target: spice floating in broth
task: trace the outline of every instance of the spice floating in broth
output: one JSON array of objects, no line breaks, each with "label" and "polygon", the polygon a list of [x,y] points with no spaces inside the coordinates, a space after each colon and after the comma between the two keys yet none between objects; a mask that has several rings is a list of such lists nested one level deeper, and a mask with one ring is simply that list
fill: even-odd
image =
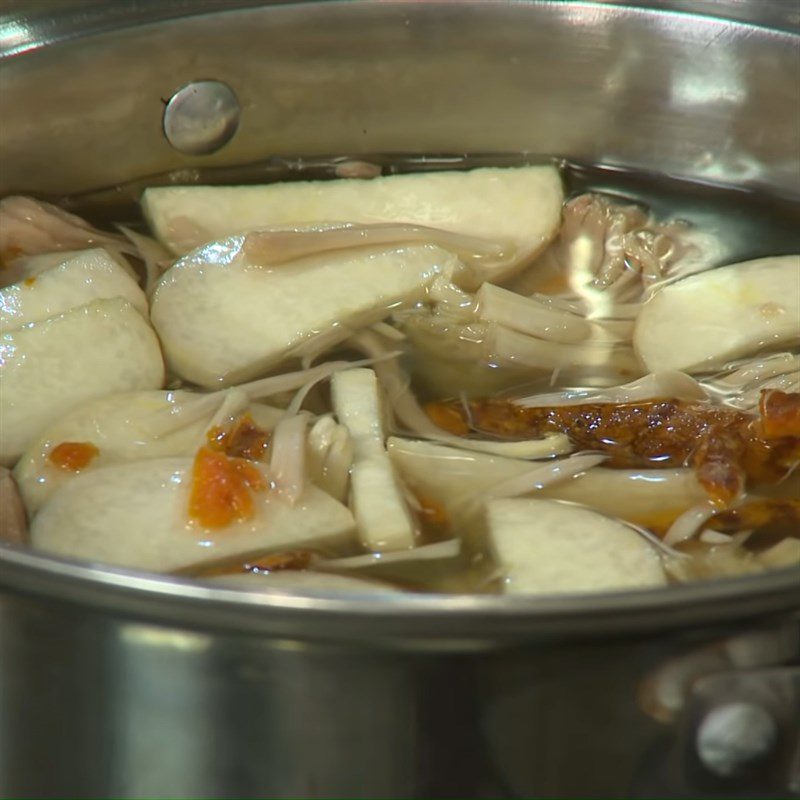
[{"label": "spice floating in broth", "polygon": [[662,399],[639,403],[606,403],[532,407],[521,406],[510,400],[473,401],[465,405],[453,402],[428,404],[429,415],[442,427],[462,435],[468,431],[521,438],[557,432],[566,434],[577,449],[602,451],[608,455],[607,466],[623,468],[692,466],[712,499],[728,504],[742,495],[747,479],[759,483],[778,483],[800,460],[800,396],[769,390],[762,395],[762,413],[760,417],[709,404]]}]

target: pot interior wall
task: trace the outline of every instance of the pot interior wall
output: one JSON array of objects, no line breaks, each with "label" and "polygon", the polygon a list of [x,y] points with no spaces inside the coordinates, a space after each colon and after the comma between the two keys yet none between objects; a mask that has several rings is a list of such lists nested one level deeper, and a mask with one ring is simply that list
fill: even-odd
[{"label": "pot interior wall", "polygon": [[[798,194],[800,117],[797,113],[798,40],[790,34],[707,17],[587,2],[329,3],[232,8],[252,3],[228,3],[224,13],[191,16],[33,47],[37,29],[6,23],[2,43],[10,54],[0,74],[0,90],[6,110],[0,130],[0,194],[21,190],[47,194],[83,192],[180,169],[180,181],[192,181],[194,168],[248,164],[279,156],[359,155],[379,153],[457,154],[470,153],[527,153],[537,157],[556,155],[587,163],[617,164],[704,181],[770,188],[781,194]],[[182,157],[162,137],[163,102],[185,82],[205,78],[224,80],[236,91],[242,106],[241,126],[233,141],[212,157]],[[97,26],[98,4],[82,3],[95,12],[52,18],[63,27],[80,19]],[[122,2],[111,17],[118,26],[146,17],[147,3],[125,19]],[[209,3],[182,4],[183,11],[203,10]],[[42,37],[59,38],[39,22]],[[161,13],[178,8],[168,1]]]}]

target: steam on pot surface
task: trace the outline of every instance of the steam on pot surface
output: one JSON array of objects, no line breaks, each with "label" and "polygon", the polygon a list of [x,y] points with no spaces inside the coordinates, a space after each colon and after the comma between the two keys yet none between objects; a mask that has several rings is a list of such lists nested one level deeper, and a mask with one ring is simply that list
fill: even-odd
[{"label": "steam on pot surface", "polygon": [[800,566],[800,299],[800,235],[790,221],[797,211],[738,193],[642,181],[615,187],[569,165],[522,165],[380,175],[377,167],[348,177],[235,186],[151,186],[141,196],[137,222],[122,214],[113,228],[102,230],[63,208],[23,196],[0,200],[2,508],[0,538],[56,555],[213,581],[229,586],[376,594],[404,591],[548,594],[632,589]]}]

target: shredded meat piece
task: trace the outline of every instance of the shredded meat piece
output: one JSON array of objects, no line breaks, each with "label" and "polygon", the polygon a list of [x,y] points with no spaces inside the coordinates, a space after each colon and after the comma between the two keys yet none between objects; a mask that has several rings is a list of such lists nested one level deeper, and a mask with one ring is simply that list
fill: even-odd
[{"label": "shredded meat piece", "polygon": [[539,437],[555,432],[565,433],[577,448],[600,451],[610,456],[606,466],[614,468],[655,468],[691,466],[697,470],[698,479],[713,499],[727,504],[742,494],[747,479],[760,483],[776,483],[800,460],[800,437],[795,432],[800,424],[800,396],[770,390],[762,403],[762,417],[709,404],[668,399],[618,404],[593,403],[569,406],[522,407],[509,400],[482,400],[470,402],[466,408],[460,401],[428,404],[427,410],[433,422],[459,436],[470,430],[511,438]]}]

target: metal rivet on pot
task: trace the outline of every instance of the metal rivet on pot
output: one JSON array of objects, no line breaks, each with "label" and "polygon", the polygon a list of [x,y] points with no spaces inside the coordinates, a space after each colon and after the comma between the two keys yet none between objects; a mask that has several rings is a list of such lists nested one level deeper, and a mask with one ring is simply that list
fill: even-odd
[{"label": "metal rivet on pot", "polygon": [[163,116],[163,129],[168,142],[177,150],[188,155],[204,155],[217,151],[232,139],[238,127],[241,109],[235,93],[226,83],[213,80],[202,80],[188,83],[175,92],[166,104]]},{"label": "metal rivet on pot", "polygon": [[778,725],[770,713],[761,706],[751,702],[731,702],[711,710],[701,722],[697,732],[696,745],[699,759],[709,771],[720,777],[732,777],[752,764],[768,755],[774,748],[778,738]]}]

